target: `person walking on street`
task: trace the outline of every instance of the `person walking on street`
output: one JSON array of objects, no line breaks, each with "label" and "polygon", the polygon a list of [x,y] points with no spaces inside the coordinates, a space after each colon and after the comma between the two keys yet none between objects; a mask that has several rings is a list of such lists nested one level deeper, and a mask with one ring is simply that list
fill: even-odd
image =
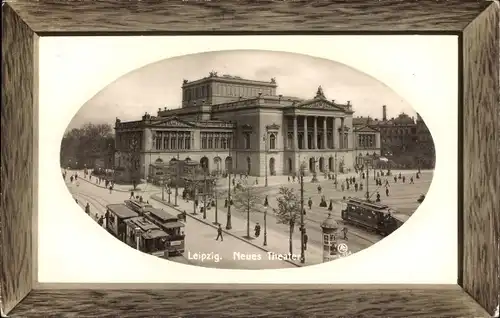
[{"label": "person walking on street", "polygon": [[88,202],[85,207],[85,211],[89,216],[90,214],[90,206]]},{"label": "person walking on street", "polygon": [[390,188],[386,187],[386,195],[388,198],[389,194],[389,189]]},{"label": "person walking on street", "polygon": [[134,191],[131,191],[130,195],[130,199],[134,199]]},{"label": "person walking on street", "polygon": [[348,239],[347,235],[348,231],[349,230],[345,227],[344,226],[342,230],[343,234],[343,239],[347,241]]},{"label": "person walking on street", "polygon": [[313,204],[312,200],[313,199],[309,198],[308,203],[309,209],[311,209]]},{"label": "person walking on street", "polygon": [[255,237],[259,237],[260,236],[260,232],[261,228],[260,224],[257,222],[255,226],[254,231]]},{"label": "person walking on street", "polygon": [[222,241],[223,241],[222,228],[220,224],[219,225],[217,229],[217,235],[216,240],[220,239],[219,238],[220,236],[221,240]]},{"label": "person walking on street", "polygon": [[110,194],[111,194],[113,189],[113,185],[111,184],[109,187]]}]

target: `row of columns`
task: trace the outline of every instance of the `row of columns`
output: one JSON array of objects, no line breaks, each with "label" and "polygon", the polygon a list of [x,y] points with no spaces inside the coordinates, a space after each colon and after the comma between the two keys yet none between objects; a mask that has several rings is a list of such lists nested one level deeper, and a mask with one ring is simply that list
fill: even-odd
[{"label": "row of columns", "polygon": [[[313,149],[318,149],[317,140],[318,131],[317,122],[318,116],[302,116],[304,124],[304,148],[309,150],[308,139],[308,130],[307,117],[314,117],[313,124],[314,134],[314,138],[312,138],[313,145]],[[332,117],[324,117],[323,124],[323,148],[328,150],[327,125],[327,120],[330,118],[332,119],[332,127],[333,149],[337,148],[336,141],[338,134],[336,130],[336,118],[332,116]],[[299,149],[298,144],[298,116],[294,114],[293,119],[293,141],[294,149]],[[339,148],[341,149],[348,146],[344,144],[344,140],[343,135],[339,140]],[[340,117],[341,123],[340,127],[342,132],[344,131],[344,117]]]}]

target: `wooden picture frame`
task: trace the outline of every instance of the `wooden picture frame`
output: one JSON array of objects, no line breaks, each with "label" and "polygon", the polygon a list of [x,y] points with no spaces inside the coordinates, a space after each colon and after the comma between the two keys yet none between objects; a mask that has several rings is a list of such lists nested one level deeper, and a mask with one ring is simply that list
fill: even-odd
[{"label": "wooden picture frame", "polygon": [[[14,1],[2,3],[2,31],[1,200],[0,225],[1,269],[0,276],[2,313],[14,316],[82,316],[144,317],[148,316],[239,317],[263,316],[281,317],[487,317],[496,314],[500,300],[500,182],[499,19],[498,3],[485,1],[439,0],[407,1],[334,1],[324,2],[280,1],[271,2],[169,1],[75,1],[69,2],[47,1]],[[64,290],[39,289],[35,267],[37,260],[36,246],[38,179],[38,111],[38,37],[43,36],[72,35],[214,34],[256,33],[278,34],[285,32],[298,34],[417,33],[459,35],[459,140],[459,233],[458,284],[445,286],[401,285],[358,285],[321,287],[305,285],[213,286],[196,285],[172,286],[168,285],[138,286],[133,290],[116,285],[100,290],[90,286],[67,286]]]}]

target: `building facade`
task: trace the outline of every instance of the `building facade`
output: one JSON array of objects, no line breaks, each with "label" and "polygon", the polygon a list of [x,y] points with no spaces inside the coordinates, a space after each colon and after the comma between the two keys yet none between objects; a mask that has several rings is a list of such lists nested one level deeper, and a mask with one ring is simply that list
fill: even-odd
[{"label": "building facade", "polygon": [[417,114],[417,119],[404,113],[399,114],[396,118],[387,119],[387,105],[382,106],[382,120],[359,116],[353,119],[353,124],[356,130],[362,127],[368,127],[376,130],[380,132],[381,148],[381,154],[393,160],[395,163],[408,168],[434,168],[435,158],[434,144],[429,130],[419,114]]},{"label": "building facade", "polygon": [[325,173],[352,169],[357,155],[354,149],[361,148],[368,153],[380,154],[380,134],[378,130],[367,126],[353,128],[353,107],[350,102],[342,104],[326,99],[321,86],[310,100],[276,95],[277,85],[275,78],[268,82],[249,80],[227,75],[219,76],[213,71],[209,76],[192,82],[184,80],[182,87],[182,107],[174,109],[158,109],[157,116],[146,114],[138,121],[122,122],[117,118],[115,125],[117,154],[115,158],[116,170],[122,171],[123,179],[144,178],[149,174],[150,166],[158,161],[167,162],[174,159],[197,161],[210,172],[222,172],[229,171],[255,176],[274,175],[291,175],[298,171],[301,163],[305,164],[306,173]]}]

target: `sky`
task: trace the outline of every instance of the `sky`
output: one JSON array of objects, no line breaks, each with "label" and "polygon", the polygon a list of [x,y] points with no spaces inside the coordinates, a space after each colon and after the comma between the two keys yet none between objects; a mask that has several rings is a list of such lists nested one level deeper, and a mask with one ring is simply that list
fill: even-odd
[{"label": "sky", "polygon": [[253,80],[270,81],[274,76],[278,85],[277,94],[309,99],[314,97],[320,84],[327,99],[342,103],[350,101],[355,112],[354,116],[370,116],[374,118],[382,118],[382,105],[387,105],[388,118],[395,117],[402,112],[416,117],[416,113],[409,104],[388,87],[376,79],[346,65],[329,60],[299,54],[267,51],[222,51],[195,54],[161,60],[133,71],[117,79],[102,90],[82,106],[69,125],[68,129],[79,127],[88,122],[114,124],[116,116],[123,121],[139,120],[146,111],[155,117],[158,108],[180,108],[182,97],[181,87],[184,78],[191,81],[208,76],[210,71],[217,71],[219,76],[226,74]]}]

